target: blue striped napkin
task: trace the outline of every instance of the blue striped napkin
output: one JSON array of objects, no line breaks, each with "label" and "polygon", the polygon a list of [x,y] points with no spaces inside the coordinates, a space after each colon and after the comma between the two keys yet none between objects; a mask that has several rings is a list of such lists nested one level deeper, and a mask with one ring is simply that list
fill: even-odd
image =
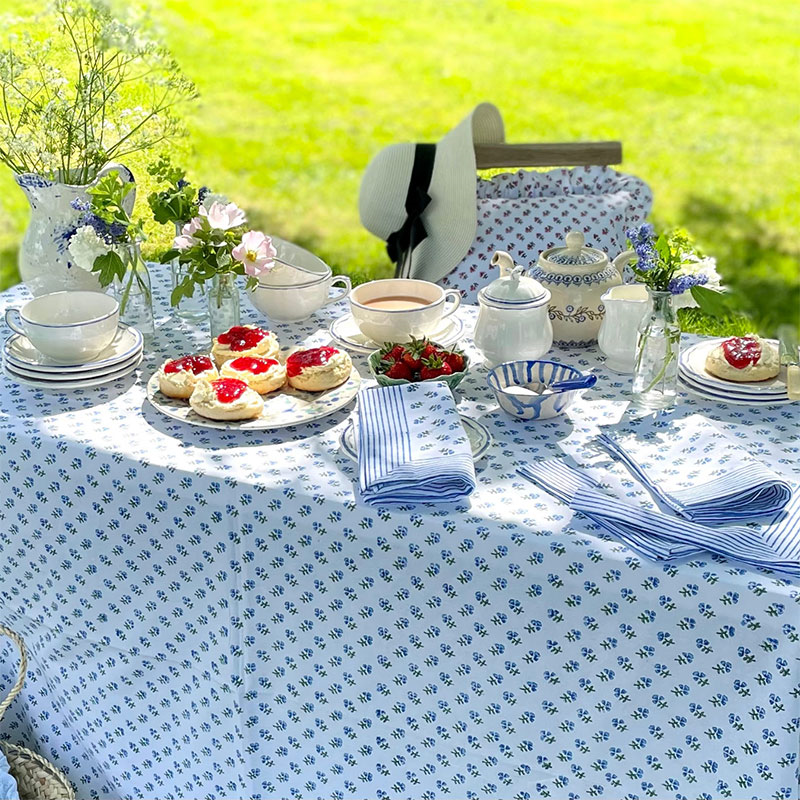
[{"label": "blue striped napkin", "polygon": [[371,505],[396,505],[416,503],[441,503],[459,501],[474,492],[476,484],[471,447],[460,420],[451,391],[445,382],[430,381],[422,383],[405,384],[361,390],[359,397],[358,445],[359,459],[359,483],[362,500]]},{"label": "blue striped napkin", "polygon": [[585,473],[568,466],[560,460],[549,460],[519,467],[517,472],[574,509],[642,555],[657,561],[671,561],[693,556],[704,550],[742,562],[750,566],[767,568],[800,576],[800,493],[765,526],[758,528],[739,526],[715,528],[665,514],[657,510],[634,505],[599,490],[597,482]]},{"label": "blue striped napkin", "polygon": [[680,423],[680,428],[673,421],[663,432],[658,429],[638,432],[635,441],[636,457],[632,453],[634,448],[606,434],[601,434],[596,440],[628,468],[666,508],[686,519],[711,525],[724,524],[773,515],[779,512],[789,503],[792,493],[791,485],[751,456],[699,415],[693,415]]}]

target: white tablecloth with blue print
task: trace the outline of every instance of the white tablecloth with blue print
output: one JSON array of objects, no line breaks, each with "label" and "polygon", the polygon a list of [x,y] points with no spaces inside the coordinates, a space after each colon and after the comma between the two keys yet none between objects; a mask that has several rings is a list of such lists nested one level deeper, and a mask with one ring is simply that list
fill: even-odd
[{"label": "white tablecloth with blue print", "polygon": [[[478,467],[479,488],[461,508],[374,509],[354,502],[355,465],[339,451],[338,439],[353,406],[313,424],[276,432],[220,432],[193,427],[162,417],[146,401],[144,383],[164,357],[192,350],[205,336],[171,320],[161,304],[158,353],[147,357],[140,375],[100,389],[59,395],[0,382],[0,619],[20,632],[32,650],[26,688],[0,725],[2,735],[32,747],[66,771],[82,798],[746,798],[795,798],[798,794],[800,595],[796,582],[710,557],[667,567],[646,562],[610,538],[571,520],[569,510],[515,474],[515,464],[568,451],[579,454],[600,426],[615,426],[627,413],[627,377],[605,372],[595,351],[552,356],[598,372],[599,385],[561,419],[523,424],[499,412],[485,384],[485,370],[475,367],[460,391],[460,409],[490,427],[495,442]],[[793,481],[800,477],[800,416],[795,405],[752,410],[681,397],[674,421],[700,411]],[[330,316],[322,312],[304,324],[275,328],[283,344],[326,342]],[[0,681],[8,687],[15,667],[10,651],[0,652]],[[630,494],[636,490],[624,470],[608,469]],[[2,295],[3,305],[18,303],[24,292],[16,288]],[[474,308],[461,312],[472,326]]]}]

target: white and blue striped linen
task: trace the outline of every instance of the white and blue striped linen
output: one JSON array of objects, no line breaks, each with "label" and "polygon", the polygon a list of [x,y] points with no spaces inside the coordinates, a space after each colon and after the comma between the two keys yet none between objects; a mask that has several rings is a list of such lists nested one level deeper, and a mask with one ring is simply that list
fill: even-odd
[{"label": "white and blue striped linen", "polygon": [[636,441],[637,458],[618,440],[606,434],[597,436],[598,443],[615,456],[638,478],[657,500],[676,514],[689,520],[711,525],[720,525],[769,516],[778,513],[789,503],[792,493],[792,485],[752,457],[708,423],[691,418],[673,435],[665,448],[663,440],[639,436]]},{"label": "white and blue striped linen", "polygon": [[421,383],[363,389],[359,396],[358,444],[359,460],[359,485],[361,497],[369,505],[402,505],[420,503],[450,503],[464,499],[474,491],[476,483],[471,447],[460,420],[451,391],[445,382],[430,381]]},{"label": "white and blue striped linen", "polygon": [[642,555],[657,561],[671,561],[692,556],[705,550],[754,566],[800,575],[800,492],[796,494],[783,510],[774,514],[768,525],[758,528],[735,526],[715,528],[665,514],[657,510],[634,505],[597,489],[598,483],[588,475],[557,460],[549,460],[530,465],[522,465],[517,471],[546,491],[569,505],[572,510],[580,513]]}]

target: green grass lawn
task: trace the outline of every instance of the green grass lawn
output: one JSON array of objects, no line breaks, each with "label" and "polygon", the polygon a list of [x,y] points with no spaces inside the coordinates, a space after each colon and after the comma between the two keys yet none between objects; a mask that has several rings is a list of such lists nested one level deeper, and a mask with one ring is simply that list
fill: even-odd
[{"label": "green grass lawn", "polygon": [[[192,111],[185,161],[193,178],[235,198],[265,230],[297,241],[356,279],[387,275],[391,269],[381,244],[360,227],[356,208],[359,178],[370,156],[389,142],[437,139],[480,100],[493,100],[503,112],[510,141],[547,141],[620,138],[624,143],[624,168],[645,178],[655,190],[655,223],[685,225],[719,261],[721,272],[765,332],[800,315],[800,169],[800,99],[797,77],[800,66],[800,6],[787,0],[675,0],[632,3],[621,0],[563,0],[541,3],[488,0],[416,0],[410,3],[367,0],[256,0],[238,5],[224,0],[162,0],[151,7],[164,38],[203,95]],[[0,177],[0,286],[15,282],[16,246],[28,214],[23,199],[6,170]],[[143,176],[142,161],[130,165]],[[157,235],[147,245],[157,249]]]}]

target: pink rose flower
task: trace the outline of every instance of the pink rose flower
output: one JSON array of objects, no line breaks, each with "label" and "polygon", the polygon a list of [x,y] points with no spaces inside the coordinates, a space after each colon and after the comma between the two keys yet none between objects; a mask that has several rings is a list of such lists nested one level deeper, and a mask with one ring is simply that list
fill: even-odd
[{"label": "pink rose flower", "polygon": [[245,274],[256,277],[270,270],[274,264],[273,260],[277,253],[270,238],[259,231],[248,231],[243,236],[240,244],[232,250],[232,256],[243,265]]},{"label": "pink rose flower", "polygon": [[204,206],[200,206],[199,211],[200,215],[206,218],[211,228],[225,231],[243,224],[246,222],[246,217],[245,212],[234,203],[223,204],[219,202],[214,202],[207,210]]}]

